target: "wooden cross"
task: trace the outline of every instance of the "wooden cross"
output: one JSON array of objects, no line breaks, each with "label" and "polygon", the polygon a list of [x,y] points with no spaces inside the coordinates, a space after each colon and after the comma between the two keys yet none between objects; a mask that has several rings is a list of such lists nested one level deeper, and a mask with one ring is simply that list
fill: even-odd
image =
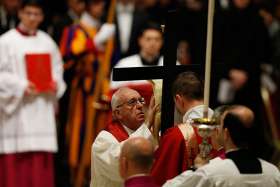
[{"label": "wooden cross", "polygon": [[[176,65],[177,53],[177,45],[179,41],[178,34],[179,28],[180,30],[180,25],[176,24],[176,20],[178,20],[180,15],[176,11],[172,11],[167,14],[166,19],[164,30],[164,59],[163,66],[146,67],[128,68],[113,68],[113,80],[116,81],[141,80],[159,79],[163,80],[162,94],[161,119],[161,131],[162,133],[169,127],[173,126],[174,122],[174,103],[171,91],[173,82],[178,74],[185,71],[191,71],[201,75],[205,72],[206,84],[205,92],[204,97],[206,97],[206,107],[208,108],[209,104],[210,90],[210,71],[213,77],[212,81],[211,87],[214,92],[217,87],[217,83],[213,80],[218,80],[217,77],[220,76],[222,70],[220,65],[217,63],[211,66],[209,62],[211,59],[211,48],[209,48],[212,44],[212,28],[208,28],[208,31],[211,31],[207,33],[207,37],[211,39],[207,41],[207,57],[206,61],[207,67],[206,66],[207,71],[205,71],[205,67],[203,62],[201,62],[201,65],[182,65],[178,66]],[[212,9],[210,18],[211,20],[207,22],[213,21],[213,2],[215,1],[212,0],[211,7],[208,9]],[[214,23],[212,23],[207,27],[212,27]],[[207,116],[207,112],[205,112],[205,116]]]},{"label": "wooden cross", "polygon": [[128,68],[113,68],[113,80],[116,81],[139,80],[162,79],[163,81],[161,115],[161,131],[162,133],[169,127],[173,126],[174,120],[174,104],[171,91],[172,84],[178,74],[185,71],[192,71],[201,74],[204,70],[203,66],[197,65],[183,65],[177,66],[176,63],[177,44],[179,40],[176,34],[179,28],[175,21],[177,17],[177,12],[173,11],[168,13],[164,30],[164,45],[165,43],[164,52],[164,57],[163,66],[146,67]]}]

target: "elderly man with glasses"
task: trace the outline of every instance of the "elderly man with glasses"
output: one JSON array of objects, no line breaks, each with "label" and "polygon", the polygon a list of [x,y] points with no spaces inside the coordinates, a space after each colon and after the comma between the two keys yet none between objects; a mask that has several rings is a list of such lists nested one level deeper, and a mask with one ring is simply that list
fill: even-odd
[{"label": "elderly man with glasses", "polygon": [[119,171],[119,164],[118,160],[120,155],[120,151],[122,146],[126,140],[132,137],[143,137],[152,141],[153,141],[152,135],[149,129],[152,127],[154,119],[154,114],[158,108],[155,104],[153,97],[148,108],[146,122],[145,119],[144,106],[146,102],[144,98],[136,91],[126,87],[124,87],[119,89],[113,94],[111,102],[112,112],[113,118],[113,122],[108,125],[106,129],[100,132],[96,138],[92,146],[91,175],[91,187],[96,186],[108,187],[115,186],[113,187],[123,186],[123,180],[120,176]]}]

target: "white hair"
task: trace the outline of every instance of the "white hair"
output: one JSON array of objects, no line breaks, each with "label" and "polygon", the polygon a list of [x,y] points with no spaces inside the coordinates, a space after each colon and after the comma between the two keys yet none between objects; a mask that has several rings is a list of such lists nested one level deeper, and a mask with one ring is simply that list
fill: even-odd
[{"label": "white hair", "polygon": [[112,111],[114,111],[118,105],[119,103],[119,97],[117,92],[119,91],[120,90],[117,91],[112,95],[111,104]]},{"label": "white hair", "polygon": [[130,90],[131,90],[135,91],[134,90],[127,87],[123,87],[119,88],[112,96],[111,103],[111,105],[112,110],[113,112],[120,103],[121,99],[122,96],[123,98],[124,93],[125,93]]}]

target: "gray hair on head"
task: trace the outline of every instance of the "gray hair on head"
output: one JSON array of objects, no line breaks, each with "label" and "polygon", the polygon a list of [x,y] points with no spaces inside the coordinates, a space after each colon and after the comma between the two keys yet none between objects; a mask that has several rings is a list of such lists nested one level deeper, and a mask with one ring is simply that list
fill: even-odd
[{"label": "gray hair on head", "polygon": [[112,95],[111,104],[112,111],[114,111],[118,105],[119,101],[119,98],[117,92],[119,91],[117,91]]},{"label": "gray hair on head", "polygon": [[122,87],[120,88],[112,95],[111,104],[112,111],[114,111],[120,103],[122,100],[125,94],[126,93],[130,90],[134,90],[127,87]]}]

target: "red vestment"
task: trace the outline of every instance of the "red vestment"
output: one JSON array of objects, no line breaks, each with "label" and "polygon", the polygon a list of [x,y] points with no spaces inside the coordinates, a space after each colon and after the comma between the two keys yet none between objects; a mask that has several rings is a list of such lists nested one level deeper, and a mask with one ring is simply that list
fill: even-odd
[{"label": "red vestment", "polygon": [[112,122],[106,127],[105,131],[109,132],[110,133],[120,142],[121,142],[129,138],[129,135],[128,134],[122,125],[118,122]]},{"label": "red vestment", "polygon": [[202,138],[197,134],[197,130],[198,129],[194,128],[194,134],[187,140],[185,140],[183,135],[180,129],[176,126],[168,129],[161,138],[160,141],[159,147],[156,151],[155,156],[155,161],[152,168],[151,173],[152,177],[154,178],[158,185],[162,185],[168,180],[180,174],[188,168],[193,165],[193,162],[199,151],[198,145],[202,142]]},{"label": "red vestment", "polygon": [[3,187],[54,187],[53,164],[53,154],[45,152],[25,152],[27,153],[4,154],[0,154],[0,186]]}]

